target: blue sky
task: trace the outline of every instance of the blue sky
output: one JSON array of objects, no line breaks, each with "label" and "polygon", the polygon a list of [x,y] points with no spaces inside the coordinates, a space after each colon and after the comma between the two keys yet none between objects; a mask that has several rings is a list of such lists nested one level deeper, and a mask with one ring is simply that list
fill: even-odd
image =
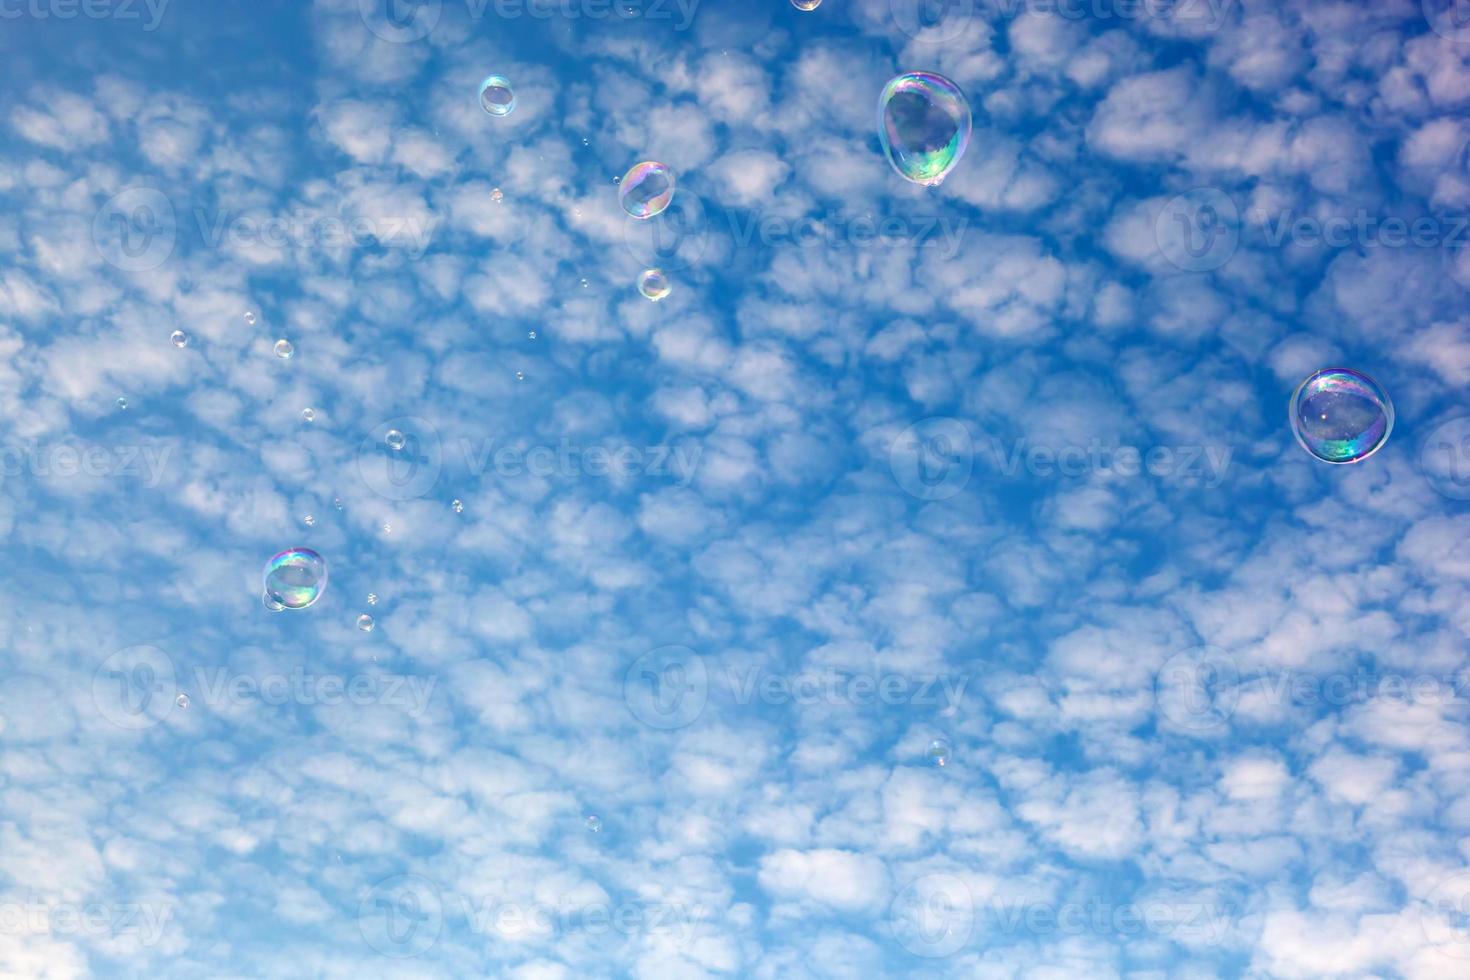
[{"label": "blue sky", "polygon": [[[1431,978],[1470,976],[1470,512],[1470,8],[1441,0],[1123,2],[829,0],[807,13],[782,0],[378,0],[243,4],[164,0],[0,0],[0,44],[10,81],[0,119],[0,515],[14,588],[0,620],[0,976],[580,977]],[[875,99],[891,76],[938,71],[967,93],[975,119],[968,153],[938,188],[904,183],[882,157]],[[1303,377],[1336,365],[1369,373],[1392,395],[1397,421],[1386,447],[1356,466],[1320,464],[1293,440],[1285,406]],[[273,613],[262,604],[261,566],[293,545],[320,551],[331,574],[309,609]],[[669,211],[638,223],[619,210],[616,178],[643,159],[667,163],[679,184]],[[518,106],[498,119],[477,104],[480,80],[510,78]],[[635,285],[645,267],[665,269],[674,290],[654,304]]]}]

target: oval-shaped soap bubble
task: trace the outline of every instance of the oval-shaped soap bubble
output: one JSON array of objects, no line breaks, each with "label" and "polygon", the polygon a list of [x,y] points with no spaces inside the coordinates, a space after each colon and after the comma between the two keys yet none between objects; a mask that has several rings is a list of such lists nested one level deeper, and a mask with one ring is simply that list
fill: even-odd
[{"label": "oval-shaped soap bubble", "polygon": [[487,113],[496,116],[506,116],[515,108],[516,100],[510,82],[504,76],[491,74],[482,81],[479,91],[480,104]]},{"label": "oval-shaped soap bubble", "polygon": [[820,6],[821,0],[792,0],[793,6],[802,11],[811,11]]},{"label": "oval-shaped soap bubble", "polygon": [[290,359],[294,353],[294,345],[286,339],[279,339],[275,344],[273,349],[276,356],[281,359]]},{"label": "oval-shaped soap bubble", "polygon": [[951,749],[947,742],[941,739],[936,739],[930,743],[926,753],[928,759],[936,766],[943,767],[947,765],[951,757]]},{"label": "oval-shaped soap bubble", "polygon": [[1346,464],[1362,461],[1378,451],[1387,441],[1394,425],[1394,410],[1387,392],[1369,376],[1349,369],[1334,368],[1316,372],[1304,380],[1291,397],[1290,418],[1293,432],[1300,445],[1316,458],[1332,464]]},{"label": "oval-shaped soap bubble", "polygon": [[668,296],[671,291],[671,284],[667,276],[659,269],[648,269],[640,274],[638,286],[641,295],[650,300],[656,302]]},{"label": "oval-shaped soap bubble", "polygon": [[267,605],[274,603],[288,609],[298,610],[307,608],[319,599],[327,585],[327,568],[325,560],[314,550],[303,548],[291,548],[277,554],[267,562],[263,571],[263,584]]},{"label": "oval-shaped soap bubble", "polygon": [[932,72],[910,72],[895,77],[884,87],[878,103],[879,136],[884,151],[893,168],[905,179],[926,186],[938,185],[952,171],[962,157],[968,144],[972,127],[970,107],[962,91],[948,79]]},{"label": "oval-shaped soap bubble", "polygon": [[675,179],[671,170],[662,163],[645,161],[634,165],[624,176],[619,185],[619,201],[626,213],[637,219],[649,219],[664,211],[672,200],[675,190]]}]

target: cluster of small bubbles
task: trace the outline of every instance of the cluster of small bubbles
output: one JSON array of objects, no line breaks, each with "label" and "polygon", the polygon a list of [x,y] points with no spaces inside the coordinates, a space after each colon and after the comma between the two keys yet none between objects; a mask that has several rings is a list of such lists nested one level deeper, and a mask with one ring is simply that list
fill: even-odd
[{"label": "cluster of small bubbles", "polygon": [[378,597],[376,593],[369,592],[366,598],[367,603],[371,606],[375,606],[378,601]]},{"label": "cluster of small bubbles", "polygon": [[307,514],[304,518],[305,525],[309,527],[314,526],[316,522],[315,517],[311,514]]},{"label": "cluster of small bubbles", "polygon": [[490,196],[492,201],[497,204],[503,202],[504,194],[500,188],[496,187],[492,191]]},{"label": "cluster of small bubbles", "polygon": [[249,325],[254,325],[257,321],[256,315],[250,311],[246,311],[244,315],[245,322]]},{"label": "cluster of small bubbles", "polygon": [[119,410],[126,410],[128,406],[127,398],[123,397],[118,397],[116,400],[116,405]]},{"label": "cluster of small bubbles", "polygon": [[792,0],[793,6],[802,11],[811,11],[820,6],[821,0]]},{"label": "cluster of small bubbles", "polygon": [[1303,381],[1292,396],[1290,418],[1293,433],[1301,446],[1317,459],[1334,464],[1357,463],[1371,456],[1386,443],[1394,425],[1394,410],[1387,392],[1368,375],[1346,369],[1329,369],[1316,372]]},{"label": "cluster of small bubbles", "polygon": [[189,339],[187,334],[181,330],[176,330],[171,333],[170,340],[173,346],[181,349],[187,346]]},{"label": "cluster of small bubbles", "polygon": [[190,699],[187,693],[180,692],[176,697],[175,702],[178,707],[182,709],[188,708],[190,704]]},{"label": "cluster of small bubbles", "polygon": [[274,603],[289,609],[305,609],[317,601],[324,592],[328,577],[326,562],[318,552],[305,548],[290,548],[275,555],[266,564],[262,574],[264,595],[268,605]]},{"label": "cluster of small bubbles", "polygon": [[910,72],[895,77],[883,88],[878,107],[879,140],[891,165],[904,179],[926,186],[938,185],[956,166],[965,152],[971,133],[972,124],[970,107],[962,91],[949,79],[931,72]]},{"label": "cluster of small bubbles", "polygon": [[486,112],[495,116],[504,116],[512,112],[517,102],[510,82],[503,76],[493,73],[482,81],[479,91],[480,103]]},{"label": "cluster of small bubbles", "polygon": [[386,433],[385,440],[386,445],[393,451],[400,451],[406,446],[406,438],[400,430],[395,429],[391,429]]},{"label": "cluster of small bubbles", "polygon": [[671,170],[662,163],[646,161],[634,165],[624,176],[620,183],[619,202],[626,213],[635,218],[645,220],[653,217],[664,211],[670,204],[675,192],[675,179]]},{"label": "cluster of small bubbles", "polygon": [[303,421],[310,423],[314,421],[315,417],[315,412],[313,408],[309,407],[302,410],[302,417]]},{"label": "cluster of small bubbles", "polygon": [[283,359],[290,359],[294,353],[294,346],[287,339],[279,339],[274,346],[274,352],[277,357]]},{"label": "cluster of small bubbles", "polygon": [[941,739],[935,739],[930,744],[927,751],[927,758],[935,765],[939,767],[945,767],[951,759],[951,752],[949,744]]},{"label": "cluster of small bubbles", "polygon": [[652,301],[657,302],[669,295],[671,291],[671,284],[665,273],[657,269],[648,269],[640,274],[638,285],[639,291],[644,297]]},{"label": "cluster of small bubbles", "polygon": [[371,615],[364,613],[357,618],[357,628],[363,632],[370,632],[374,629],[375,623]]},{"label": "cluster of small bubbles", "polygon": [[451,507],[455,514],[463,513],[464,507],[463,503],[459,498],[452,501]]},{"label": "cluster of small bubbles", "polygon": [[593,833],[597,833],[601,831],[602,827],[602,819],[598,816],[594,814],[586,817],[585,822],[587,829]]}]

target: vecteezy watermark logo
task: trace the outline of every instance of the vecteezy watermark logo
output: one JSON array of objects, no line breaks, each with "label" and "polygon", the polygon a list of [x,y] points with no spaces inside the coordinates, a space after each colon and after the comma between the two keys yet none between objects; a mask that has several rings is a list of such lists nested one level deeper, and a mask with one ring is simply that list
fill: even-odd
[{"label": "vecteezy watermark logo", "polygon": [[232,673],[222,667],[207,671],[201,667],[194,670],[191,689],[197,702],[215,708],[243,706],[255,702],[272,706],[292,704],[308,707],[350,705],[358,707],[373,705],[402,708],[410,718],[418,718],[426,711],[438,678],[366,672],[349,676],[329,673],[309,673],[299,666],[288,672],[259,675]]},{"label": "vecteezy watermark logo", "polygon": [[170,657],[161,649],[148,645],[140,645],[117,651],[107,658],[94,673],[92,684],[93,701],[104,718],[121,728],[136,731],[145,729],[157,724],[175,708],[175,698],[178,692],[174,665]]},{"label": "vecteezy watermark logo", "polygon": [[930,874],[917,879],[900,891],[890,905],[889,924],[896,941],[914,955],[929,958],[948,957],[963,949],[969,941],[974,925],[975,917],[973,895],[961,879],[949,874]]},{"label": "vecteezy watermark logo", "polygon": [[795,219],[780,215],[763,215],[758,212],[740,213],[728,209],[725,213],[733,243],[738,247],[745,248],[756,242],[766,247],[820,248],[826,250],[914,247],[919,248],[936,248],[943,259],[951,260],[959,253],[968,224],[968,218],[953,219],[947,216],[893,215],[876,218],[870,215],[853,216],[830,210],[821,217],[807,216]]},{"label": "vecteezy watermark logo", "polygon": [[959,420],[948,417],[931,417],[914,424],[902,432],[889,446],[889,467],[896,481],[904,491],[921,500],[936,501],[948,499],[960,493],[968,483],[973,470],[974,448],[968,428]]},{"label": "vecteezy watermark logo", "polygon": [[967,28],[976,15],[976,0],[890,0],[890,9],[895,26],[908,37],[928,43],[941,43],[959,37]]},{"label": "vecteezy watermark logo", "polygon": [[277,249],[357,249],[376,248],[405,251],[412,259],[421,258],[431,244],[433,235],[442,219],[436,216],[360,217],[349,219],[297,209],[289,214],[260,217],[223,211],[212,213],[196,207],[192,214],[204,247],[216,250],[228,245],[236,249],[264,248]]},{"label": "vecteezy watermark logo", "polygon": [[1443,422],[1430,432],[1422,443],[1420,455],[1420,468],[1433,488],[1443,496],[1456,500],[1470,500],[1470,415]]},{"label": "vecteezy watermark logo", "polygon": [[1422,0],[1422,4],[1424,15],[1432,30],[1441,37],[1458,44],[1470,44],[1470,0]]},{"label": "vecteezy watermark logo", "polygon": [[1460,960],[1470,960],[1470,872],[1461,872],[1438,883],[1419,904],[1420,920],[1425,936],[1434,947],[1447,957]]},{"label": "vecteezy watermark logo", "polygon": [[370,946],[382,955],[394,958],[407,958],[422,955],[437,942],[443,926],[443,907],[438,887],[429,879],[413,874],[401,874],[380,881],[369,891],[360,904],[358,914],[359,931]]},{"label": "vecteezy watermark logo", "polygon": [[150,947],[158,943],[173,913],[172,906],[146,903],[87,903],[57,902],[38,898],[23,902],[9,899],[0,901],[0,934],[11,936],[45,934],[56,936],[80,935],[101,938],[125,937],[134,938],[141,946]]},{"label": "vecteezy watermark logo", "polygon": [[1155,220],[1155,240],[1161,254],[1172,264],[1183,271],[1194,272],[1212,271],[1225,265],[1238,249],[1240,235],[1240,217],[1238,208],[1230,197],[1216,188],[1197,188],[1176,196],[1166,203]]},{"label": "vecteezy watermark logo", "polygon": [[416,42],[428,36],[437,25],[442,14],[442,0],[358,0],[358,8],[361,19],[370,31],[385,42],[401,44]]},{"label": "vecteezy watermark logo", "polygon": [[702,453],[702,447],[607,445],[578,446],[563,438],[558,446],[545,445],[496,447],[494,439],[485,440],[477,447],[470,440],[462,439],[460,445],[468,472],[478,478],[491,468],[499,478],[515,478],[528,475],[539,479],[594,477],[632,478],[638,476],[672,479],[679,488],[687,487],[693,478]]},{"label": "vecteezy watermark logo", "polygon": [[623,690],[625,702],[634,717],[650,727],[661,730],[674,730],[691,724],[701,716],[707,702],[709,690],[708,671],[702,657],[685,646],[669,645],[649,651],[634,661],[625,674]]},{"label": "vecteezy watermark logo", "polygon": [[702,257],[708,244],[711,223],[700,196],[680,186],[666,210],[651,218],[641,220],[625,214],[622,235],[625,246],[641,265],[667,272],[690,267]]},{"label": "vecteezy watermark logo", "polygon": [[441,441],[436,428],[428,421],[419,417],[403,416],[385,421],[368,432],[359,445],[357,460],[359,473],[368,487],[385,499],[399,501],[421,498],[431,492],[438,480],[443,464]]},{"label": "vecteezy watermark logo", "polygon": [[113,447],[63,443],[55,445],[41,445],[32,440],[23,445],[0,445],[0,478],[12,478],[27,474],[34,477],[62,479],[80,476],[91,478],[141,479],[150,490],[158,486],[172,451],[172,447],[122,446]]},{"label": "vecteezy watermark logo", "polygon": [[79,16],[92,20],[134,21],[143,19],[145,10],[148,18],[142,29],[146,32],[156,31],[171,0],[0,0],[0,21],[28,18],[40,20],[71,20]]},{"label": "vecteezy watermark logo", "polygon": [[757,668],[741,670],[731,667],[725,671],[725,678],[736,703],[745,706],[757,698],[766,705],[852,705],[861,707],[870,705],[935,707],[943,717],[953,715],[959,708],[971,677],[964,675],[911,674],[891,673],[884,674],[844,673],[829,669],[822,671],[803,671],[791,676]]},{"label": "vecteezy watermark logo", "polygon": [[1154,446],[1145,451],[1137,447],[1105,445],[1101,440],[1092,439],[1087,446],[1071,445],[1056,447],[1030,443],[1024,438],[1013,441],[1008,450],[997,437],[989,437],[981,447],[989,457],[992,466],[1007,477],[1014,477],[1023,470],[1031,476],[1046,479],[1058,476],[1076,478],[1092,474],[1133,478],[1145,473],[1160,479],[1172,479],[1213,489],[1225,480],[1234,451],[1229,446]]},{"label": "vecteezy watermark logo", "polygon": [[1260,226],[1266,244],[1276,248],[1285,242],[1304,247],[1325,246],[1329,248],[1432,248],[1461,249],[1470,244],[1470,217],[1463,215],[1421,215],[1412,219],[1397,216],[1381,217],[1361,208],[1351,215],[1298,215],[1289,208],[1274,215],[1258,208],[1248,213],[1251,224]]},{"label": "vecteezy watermark logo", "polygon": [[986,909],[987,926],[1007,935],[1023,933],[1035,936],[1162,936],[1190,945],[1217,946],[1225,939],[1239,914],[1236,908],[1201,902],[1154,899],[1138,902],[1117,903],[1095,899],[1056,903],[992,899]]},{"label": "vecteezy watermark logo", "polygon": [[176,216],[171,203],[161,191],[145,187],[130,187],[111,197],[97,212],[92,223],[92,239],[99,254],[106,262],[125,272],[145,272],[158,268],[172,256],[177,239]]},{"label": "vecteezy watermark logo", "polygon": [[1185,733],[1203,737],[1221,733],[1227,729],[1239,697],[1239,671],[1233,658],[1223,650],[1204,646],[1181,651],[1170,657],[1155,676],[1155,697],[1157,713],[1171,727]]}]

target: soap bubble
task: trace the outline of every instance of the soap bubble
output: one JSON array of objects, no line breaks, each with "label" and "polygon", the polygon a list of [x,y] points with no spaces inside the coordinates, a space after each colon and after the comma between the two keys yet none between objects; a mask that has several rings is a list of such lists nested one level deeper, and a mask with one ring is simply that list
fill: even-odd
[{"label": "soap bubble", "polygon": [[189,339],[187,334],[181,330],[176,330],[171,333],[170,340],[173,346],[181,349],[187,346]]},{"label": "soap bubble", "polygon": [[372,616],[365,613],[359,616],[357,620],[357,626],[360,631],[366,632],[370,632],[374,629],[375,623]]},{"label": "soap bubble", "polygon": [[926,754],[928,759],[936,766],[943,767],[947,765],[951,757],[951,749],[947,742],[941,739],[936,739],[930,743]]},{"label": "soap bubble", "polygon": [[629,170],[619,185],[619,201],[624,210],[634,218],[647,219],[656,216],[667,208],[674,195],[675,181],[673,174],[665,164],[654,162],[640,162]]},{"label": "soap bubble", "polygon": [[307,514],[304,518],[304,523],[309,527],[314,526],[316,522],[315,518],[312,514]]},{"label": "soap bubble", "polygon": [[369,605],[376,605],[378,601],[378,596],[374,593],[370,593],[367,595],[366,600]]},{"label": "soap bubble", "polygon": [[804,11],[811,11],[820,6],[821,0],[792,0],[792,4],[796,9]]},{"label": "soap bubble", "polygon": [[590,815],[586,817],[585,823],[589,831],[593,833],[598,833],[602,828],[602,820],[596,815]]},{"label": "soap bubble", "polygon": [[253,325],[258,321],[256,316],[252,311],[247,311],[244,315],[245,322],[249,325]]},{"label": "soap bubble", "polygon": [[406,438],[402,432],[396,429],[390,429],[385,436],[385,441],[388,447],[395,451],[400,451],[406,446]]},{"label": "soap bubble", "polygon": [[486,112],[495,116],[506,116],[515,108],[516,100],[510,82],[502,75],[489,75],[481,84],[479,91],[480,103]]},{"label": "soap bubble", "polygon": [[126,410],[128,407],[128,403],[126,397],[118,397],[115,404],[119,410]]},{"label": "soap bubble", "polygon": [[1292,430],[1299,444],[1317,459],[1334,464],[1356,463],[1371,456],[1386,443],[1394,425],[1394,410],[1388,394],[1376,381],[1362,373],[1345,369],[1327,369],[1315,373],[1303,381],[1292,396],[1290,408]]},{"label": "soap bubble", "polygon": [[310,423],[314,421],[315,417],[315,412],[313,408],[308,407],[303,410],[302,415],[303,421]]},{"label": "soap bubble", "polygon": [[451,504],[453,512],[457,514],[462,513],[464,509],[464,505],[462,501],[456,498]]},{"label": "soap bubble", "polygon": [[188,708],[190,704],[190,697],[185,693],[179,693],[175,700],[177,706],[182,709]]},{"label": "soap bubble", "polygon": [[306,609],[320,598],[327,584],[327,568],[325,560],[314,550],[303,548],[291,548],[277,554],[267,562],[263,571],[264,592],[267,599],[289,609]]},{"label": "soap bubble", "polygon": [[971,132],[971,116],[969,104],[960,89],[947,78],[931,72],[910,72],[895,77],[884,87],[878,103],[879,136],[884,151],[893,168],[906,180],[930,187],[941,183],[963,157]]},{"label": "soap bubble", "polygon": [[280,339],[274,344],[274,352],[277,357],[283,359],[290,359],[294,353],[294,347],[288,340]]},{"label": "soap bubble", "polygon": [[490,196],[492,201],[495,203],[502,203],[504,195],[500,188],[496,187],[492,191]]},{"label": "soap bubble", "polygon": [[671,291],[671,284],[668,278],[660,269],[649,269],[640,274],[638,286],[640,293],[649,300],[656,302],[668,296]]}]

